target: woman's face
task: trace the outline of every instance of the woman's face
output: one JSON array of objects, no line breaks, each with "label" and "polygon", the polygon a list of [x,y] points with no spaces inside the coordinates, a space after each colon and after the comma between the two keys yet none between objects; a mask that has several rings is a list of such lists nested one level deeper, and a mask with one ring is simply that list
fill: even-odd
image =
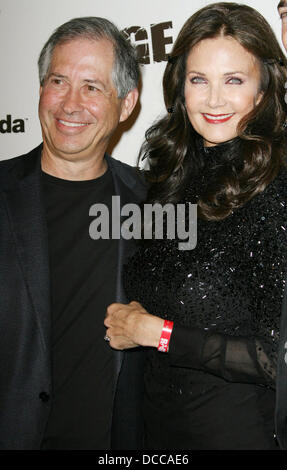
[{"label": "woman's face", "polygon": [[227,36],[202,40],[190,52],[187,59],[185,89],[185,105],[189,119],[194,129],[203,137],[205,146],[213,146],[232,139],[238,135],[237,126],[240,120],[254,108],[261,98],[260,87],[260,65],[254,56],[243,48],[235,39]]}]

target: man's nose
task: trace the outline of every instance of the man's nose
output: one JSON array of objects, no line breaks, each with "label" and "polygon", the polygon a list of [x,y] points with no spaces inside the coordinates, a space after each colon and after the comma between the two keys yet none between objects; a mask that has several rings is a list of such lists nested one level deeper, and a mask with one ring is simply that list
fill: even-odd
[{"label": "man's nose", "polygon": [[217,84],[210,84],[209,89],[207,100],[209,102],[207,103],[210,108],[214,108],[225,105],[226,101],[224,94],[223,86],[221,84],[215,83]]},{"label": "man's nose", "polygon": [[62,108],[66,114],[72,114],[76,112],[80,112],[83,108],[81,95],[79,90],[76,89],[72,87],[71,86],[65,95],[62,102]]}]

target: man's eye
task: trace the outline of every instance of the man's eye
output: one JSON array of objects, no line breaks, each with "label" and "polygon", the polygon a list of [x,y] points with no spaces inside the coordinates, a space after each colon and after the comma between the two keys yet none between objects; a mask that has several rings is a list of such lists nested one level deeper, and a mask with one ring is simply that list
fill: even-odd
[{"label": "man's eye", "polygon": [[98,88],[94,86],[90,85],[88,85],[88,91],[94,92],[98,91]]},{"label": "man's eye", "polygon": [[62,80],[57,78],[55,78],[51,80],[52,83],[58,85],[62,83]]}]

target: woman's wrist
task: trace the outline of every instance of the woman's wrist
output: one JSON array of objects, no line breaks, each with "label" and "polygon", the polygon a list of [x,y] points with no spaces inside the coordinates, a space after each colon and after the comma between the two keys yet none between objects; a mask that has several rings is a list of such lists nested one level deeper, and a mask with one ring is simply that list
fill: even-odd
[{"label": "woman's wrist", "polygon": [[164,323],[161,334],[157,349],[161,352],[168,352],[169,348],[169,344],[171,336],[173,329],[173,325],[174,325],[173,321],[165,320]]},{"label": "woman's wrist", "polygon": [[157,348],[158,346],[162,331],[164,324],[164,319],[147,313],[148,314],[142,315],[141,314],[140,321],[141,324],[138,330],[139,336],[139,342],[142,346],[146,346],[153,347]]}]

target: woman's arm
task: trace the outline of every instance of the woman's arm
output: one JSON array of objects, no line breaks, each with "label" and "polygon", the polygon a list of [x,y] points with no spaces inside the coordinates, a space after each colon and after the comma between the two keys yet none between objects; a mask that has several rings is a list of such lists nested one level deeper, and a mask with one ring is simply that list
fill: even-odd
[{"label": "woman's arm", "polygon": [[272,336],[269,341],[265,338],[241,336],[234,336],[221,333],[211,330],[204,330],[199,328],[185,327],[179,325],[175,325],[171,338],[169,348],[169,362],[171,366],[192,368],[202,370],[221,377],[232,382],[243,382],[263,384],[275,387],[277,363],[277,353],[273,350],[275,349]]},{"label": "woman's arm", "polygon": [[[168,355],[170,366],[196,369],[205,371],[233,382],[244,382],[262,384],[275,387],[277,361],[275,357],[273,339],[270,335],[270,339],[227,335],[211,330],[206,330],[194,327],[186,327],[175,323],[171,336]],[[125,349],[143,346],[158,347],[164,322],[162,318],[150,314],[136,301],[129,304],[111,304],[107,310],[107,316],[104,323],[107,328],[107,334],[110,338],[110,346],[116,349]]]}]

